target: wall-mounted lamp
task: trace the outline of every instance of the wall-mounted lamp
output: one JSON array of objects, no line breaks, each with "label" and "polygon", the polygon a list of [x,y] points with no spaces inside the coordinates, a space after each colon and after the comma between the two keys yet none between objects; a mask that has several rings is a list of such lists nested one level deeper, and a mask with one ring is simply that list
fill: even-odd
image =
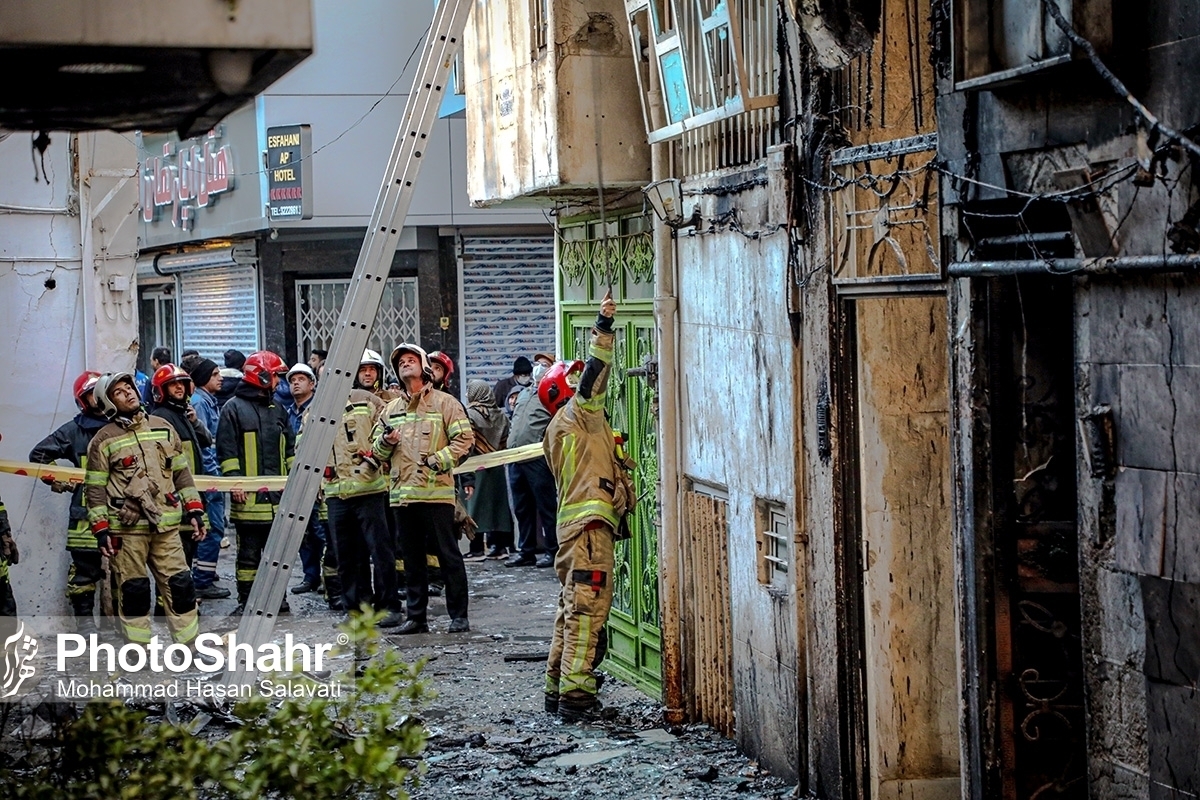
[{"label": "wall-mounted lamp", "polygon": [[654,182],[646,186],[642,190],[658,218],[673,229],[698,226],[701,220],[699,203],[694,206],[690,217],[684,217],[681,212],[683,201],[681,182],[677,177]]}]

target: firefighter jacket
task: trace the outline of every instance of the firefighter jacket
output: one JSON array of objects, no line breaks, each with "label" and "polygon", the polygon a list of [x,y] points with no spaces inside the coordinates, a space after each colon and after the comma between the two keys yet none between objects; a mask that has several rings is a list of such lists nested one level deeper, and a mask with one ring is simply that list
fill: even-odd
[{"label": "firefighter jacket", "polygon": [[337,429],[334,445],[325,472],[324,491],[326,497],[346,498],[383,492],[388,489],[386,467],[373,453],[373,430],[386,402],[374,393],[361,389],[352,389],[345,407],[342,423]]},{"label": "firefighter jacket", "polygon": [[577,536],[589,522],[604,522],[616,533],[622,516],[632,507],[632,487],[617,457],[613,433],[605,414],[605,395],[610,374],[614,339],[611,319],[600,316],[592,332],[590,354],[577,391],[549,422],[542,447],[557,485],[559,501],[557,531],[560,544]]},{"label": "firefighter jacket", "polygon": [[[50,464],[60,460],[70,462],[74,467],[86,469],[88,448],[95,434],[107,424],[106,420],[88,414],[80,413],[37,444],[29,453],[29,461],[42,464]],[[81,483],[72,496],[70,506],[66,549],[73,550],[95,550],[98,544],[91,532],[84,497],[84,488]]]},{"label": "firefighter jacket", "polygon": [[[223,476],[251,476],[286,475],[295,454],[295,436],[285,408],[274,402],[268,391],[258,389],[243,382],[222,408],[217,430],[217,454]],[[282,492],[247,493],[246,503],[230,502],[230,518],[235,521],[268,524],[272,521]]]},{"label": "firefighter jacket", "polygon": [[[410,396],[403,392],[385,407],[373,433],[374,452],[379,458],[391,461],[389,502],[393,507],[413,503],[443,503],[453,505],[455,501],[455,486],[452,470],[470,451],[474,443],[474,434],[462,404],[456,399],[426,383],[421,390]],[[385,427],[396,429],[400,435],[399,442],[394,446],[384,441]],[[432,469],[427,462],[431,455],[438,466]]]},{"label": "firefighter jacket", "polygon": [[[184,515],[202,517],[203,506],[193,480],[181,442],[170,423],[158,417],[140,411],[131,418],[119,417],[96,433],[89,446],[85,476],[85,497],[92,534],[106,532],[116,535],[143,535],[176,531]],[[135,502],[141,511],[134,523],[121,522],[121,512],[129,501]]]},{"label": "firefighter jacket", "polygon": [[203,450],[212,445],[212,439],[204,425],[198,421],[194,424],[186,417],[186,405],[181,407],[173,403],[163,403],[154,407],[150,413],[170,422],[179,437],[188,461],[189,468],[193,475],[208,474],[203,465],[202,456]]}]

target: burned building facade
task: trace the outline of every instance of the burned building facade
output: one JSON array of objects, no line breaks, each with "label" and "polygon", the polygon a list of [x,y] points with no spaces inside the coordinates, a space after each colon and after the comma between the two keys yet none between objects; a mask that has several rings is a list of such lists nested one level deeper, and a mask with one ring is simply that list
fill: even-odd
[{"label": "burned building facade", "polygon": [[1184,88],[1198,72],[1196,9],[1167,0],[1132,9],[1088,0],[815,0],[791,3],[636,0],[586,9],[514,1],[477,6],[467,63],[479,81],[467,94],[473,202],[538,201],[557,209],[560,339],[570,350],[573,313],[615,275],[642,321],[625,335],[631,380],[623,412],[640,422],[641,488],[656,499],[637,552],[628,555],[630,618],[618,621],[623,656],[674,716],[708,721],[815,798],[1182,797],[1200,792],[1198,544],[1189,521],[1200,515],[1196,401],[1195,268],[1200,265],[1200,214],[1192,172],[1200,105]]}]

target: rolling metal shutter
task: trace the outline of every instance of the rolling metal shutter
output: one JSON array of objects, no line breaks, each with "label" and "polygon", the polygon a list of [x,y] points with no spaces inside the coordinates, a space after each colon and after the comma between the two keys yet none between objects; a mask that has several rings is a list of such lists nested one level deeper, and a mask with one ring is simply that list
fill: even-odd
[{"label": "rolling metal shutter", "polygon": [[229,267],[198,269],[180,274],[179,306],[180,310],[181,344],[184,350],[195,348],[203,356],[221,364],[226,349],[234,348],[247,355],[260,349],[258,276],[255,266],[238,265]]},{"label": "rolling metal shutter", "polygon": [[462,245],[462,274],[460,282],[462,296],[463,350],[461,387],[464,395],[467,381],[480,378],[491,384],[512,374],[513,360],[519,356],[533,357],[536,352],[555,353],[554,246],[553,235],[509,238],[493,237],[464,238]]}]

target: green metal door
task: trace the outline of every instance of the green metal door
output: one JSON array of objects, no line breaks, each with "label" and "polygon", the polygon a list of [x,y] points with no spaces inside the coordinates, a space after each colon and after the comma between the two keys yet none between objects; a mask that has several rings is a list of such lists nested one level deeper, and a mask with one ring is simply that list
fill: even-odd
[{"label": "green metal door", "polygon": [[601,297],[611,284],[618,305],[617,328],[613,369],[606,403],[612,428],[625,436],[628,453],[637,463],[634,479],[639,501],[631,522],[631,539],[617,543],[613,608],[609,622],[609,652],[603,668],[657,698],[661,697],[661,633],[659,616],[658,541],[655,512],[658,463],[656,419],[652,416],[654,393],[642,377],[627,375],[629,369],[642,366],[654,353],[655,329],[653,314],[653,248],[647,223],[640,215],[608,221],[608,237],[602,237],[598,222],[590,221],[560,229],[559,262],[561,273],[560,309],[564,339],[562,351],[565,357],[586,360],[590,333]]}]

